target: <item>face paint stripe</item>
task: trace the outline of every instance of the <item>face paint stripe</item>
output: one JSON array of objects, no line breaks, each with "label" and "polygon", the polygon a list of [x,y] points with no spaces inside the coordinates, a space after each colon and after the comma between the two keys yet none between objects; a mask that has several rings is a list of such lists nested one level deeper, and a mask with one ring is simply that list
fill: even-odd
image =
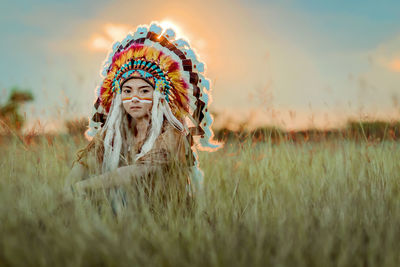
[{"label": "face paint stripe", "polygon": [[122,99],[123,104],[124,103],[127,103],[133,101],[133,100],[137,100],[142,103],[152,103],[152,99],[150,98],[142,98],[134,96],[135,97],[127,97]]}]

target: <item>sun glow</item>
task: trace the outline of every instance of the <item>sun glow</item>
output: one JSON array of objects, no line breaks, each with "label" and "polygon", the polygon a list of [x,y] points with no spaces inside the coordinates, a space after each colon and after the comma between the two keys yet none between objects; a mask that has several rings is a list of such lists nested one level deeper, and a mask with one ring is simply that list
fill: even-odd
[{"label": "sun glow", "polygon": [[390,68],[391,70],[396,72],[400,72],[400,59],[397,59],[393,60],[390,64]]},{"label": "sun glow", "polygon": [[[131,28],[127,25],[122,24],[106,23],[102,28],[102,33],[97,33],[92,36],[89,41],[89,46],[91,50],[98,51],[107,51],[111,48],[112,43],[118,40],[122,40],[128,33]],[[163,29],[165,33],[166,29],[173,29],[176,35],[175,39],[182,38],[188,40],[188,38],[182,34],[182,30],[180,26],[173,22],[169,20],[164,20],[158,23]]]},{"label": "sun glow", "polygon": [[184,37],[182,33],[181,27],[180,27],[175,23],[169,20],[164,20],[160,22],[160,24],[165,32],[168,29],[173,29],[175,31],[176,37],[175,39],[177,39],[181,38],[188,39]]}]

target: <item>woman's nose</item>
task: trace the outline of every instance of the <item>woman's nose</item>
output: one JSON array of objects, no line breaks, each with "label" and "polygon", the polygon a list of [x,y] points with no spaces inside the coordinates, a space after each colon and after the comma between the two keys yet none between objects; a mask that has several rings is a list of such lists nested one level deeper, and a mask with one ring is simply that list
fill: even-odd
[{"label": "woman's nose", "polygon": [[132,102],[137,103],[139,103],[140,102],[137,96],[134,95],[132,98]]}]

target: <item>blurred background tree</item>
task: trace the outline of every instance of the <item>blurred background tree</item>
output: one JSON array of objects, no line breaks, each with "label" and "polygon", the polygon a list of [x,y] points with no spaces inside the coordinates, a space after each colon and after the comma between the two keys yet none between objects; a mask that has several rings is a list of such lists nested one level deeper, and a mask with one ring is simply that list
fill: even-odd
[{"label": "blurred background tree", "polygon": [[10,95],[7,101],[4,105],[0,105],[0,118],[2,126],[18,132],[20,132],[25,122],[25,116],[21,115],[21,107],[24,103],[29,102],[34,100],[33,94],[28,90],[23,90],[18,87],[12,87]]}]

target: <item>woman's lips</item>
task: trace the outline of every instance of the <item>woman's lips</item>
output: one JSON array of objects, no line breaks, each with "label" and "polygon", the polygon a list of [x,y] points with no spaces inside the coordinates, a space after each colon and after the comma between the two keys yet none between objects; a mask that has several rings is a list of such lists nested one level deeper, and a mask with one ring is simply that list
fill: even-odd
[{"label": "woman's lips", "polygon": [[138,110],[142,108],[138,106],[134,106],[134,107],[129,108],[132,110]]}]

